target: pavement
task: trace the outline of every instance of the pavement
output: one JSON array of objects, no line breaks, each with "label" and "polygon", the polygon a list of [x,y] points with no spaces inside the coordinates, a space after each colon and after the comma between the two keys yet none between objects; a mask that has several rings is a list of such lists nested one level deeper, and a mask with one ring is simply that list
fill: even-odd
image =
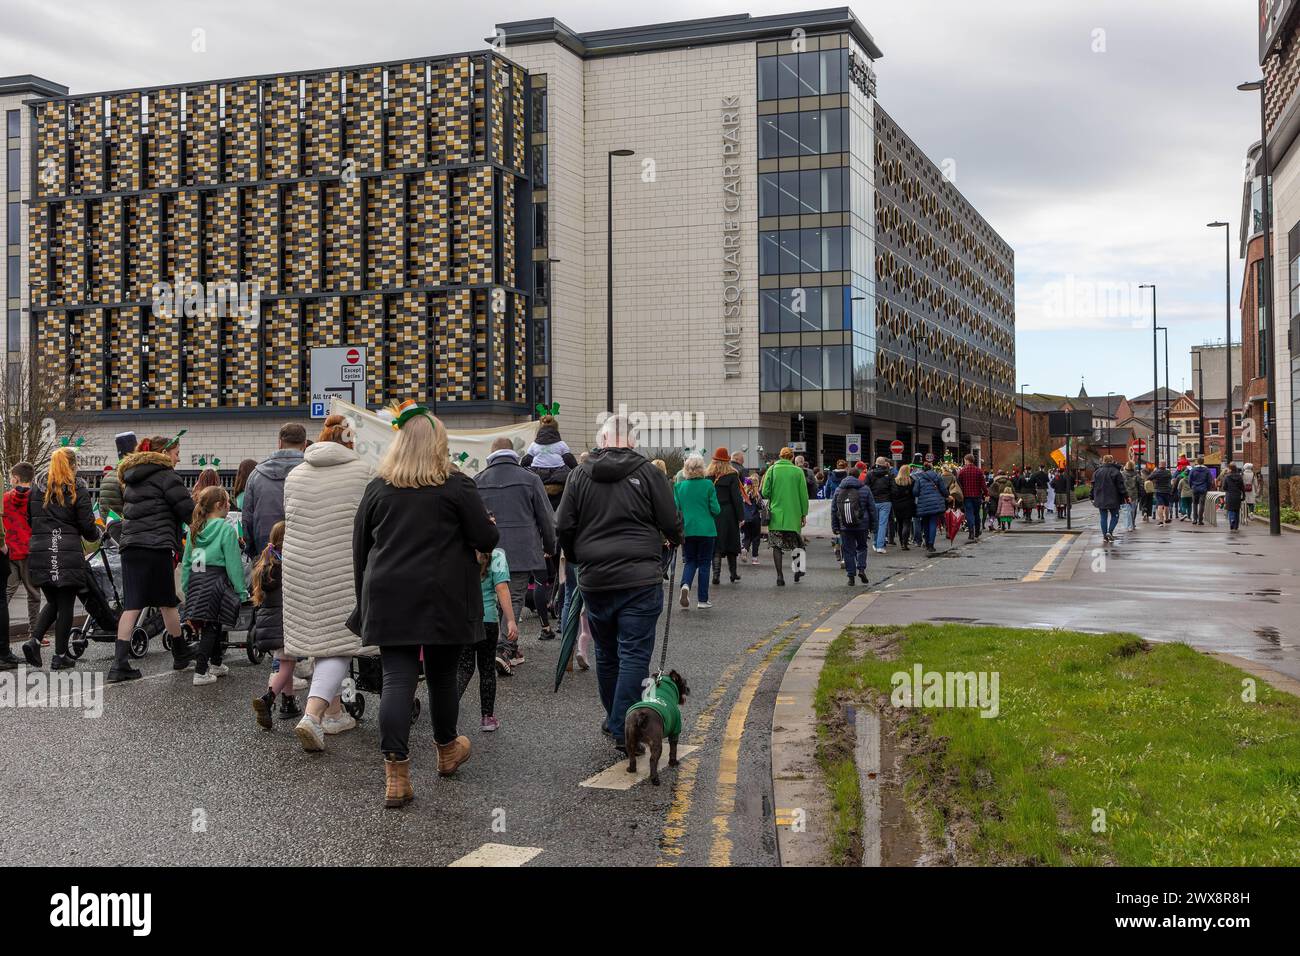
[{"label": "pavement", "polygon": [[[194,688],[188,672],[172,672],[169,655],[156,643],[140,663],[147,679],[104,687],[103,716],[88,720],[74,707],[0,708],[0,754],[8,806],[34,808],[40,825],[8,828],[0,849],[0,864],[159,865],[389,864],[394,865],[778,865],[770,758],[772,716],[782,675],[799,645],[834,612],[867,589],[847,586],[826,540],[811,541],[807,578],[777,589],[766,547],[759,567],[743,566],[741,583],[713,588],[713,610],[673,610],[668,665],[684,673],[693,691],[684,710],[683,746],[697,747],[677,768],[661,768],[662,787],[609,769],[621,762],[602,733],[594,671],[569,673],[558,693],[552,692],[557,642],[539,642],[537,618],[527,615],[522,625],[526,663],[498,684],[498,733],[479,733],[476,682],[462,700],[461,727],[475,747],[471,760],[452,778],[438,779],[427,705],[412,734],[414,803],[399,811],[382,808],[383,773],[377,738],[377,696],[368,694],[368,709],[358,729],[329,739],[326,754],[304,754],[285,721],[267,733],[254,724],[250,700],[263,689],[269,665],[252,665],[236,650],[229,655],[231,674],[214,685]],[[967,596],[1025,577],[1064,540],[1050,519],[1048,533],[989,536],[929,559],[919,550],[870,556],[871,591],[928,616],[967,613],[919,588],[945,588]],[[93,644],[77,670],[107,670],[111,647]],[[621,789],[581,785],[602,774]],[[1059,547],[1049,563],[1059,568],[1063,552]]]},{"label": "pavement", "polygon": [[1071,575],[1046,575],[1034,582],[1005,581],[998,575],[990,584],[974,589],[951,587],[883,595],[857,623],[906,624],[921,621],[949,621],[1017,627],[1058,628],[1087,632],[1129,631],[1151,641],[1181,641],[1208,653],[1227,654],[1294,678],[1300,678],[1300,590],[1294,586],[1300,574],[1300,535],[1270,536],[1264,523],[1253,523],[1232,534],[1224,522],[1215,527],[1176,522],[1163,528],[1139,520],[1135,532],[1119,531],[1113,545],[1102,542],[1096,511],[1088,504],[1075,510],[1075,527],[1085,529],[1082,538],[1069,550],[1078,564]]}]

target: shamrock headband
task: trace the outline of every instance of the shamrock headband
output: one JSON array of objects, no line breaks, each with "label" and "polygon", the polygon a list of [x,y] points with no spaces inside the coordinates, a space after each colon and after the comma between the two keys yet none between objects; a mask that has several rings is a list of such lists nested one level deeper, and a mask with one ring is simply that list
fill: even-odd
[{"label": "shamrock headband", "polygon": [[538,402],[535,407],[539,417],[549,416],[554,417],[558,416],[560,410],[560,406],[558,402],[554,402],[549,406]]},{"label": "shamrock headband", "polygon": [[187,433],[188,429],[181,429],[176,435],[163,445],[161,451],[165,451],[178,444],[182,436]]},{"label": "shamrock headband", "polygon": [[407,423],[414,418],[420,416],[427,416],[432,424],[435,419],[428,408],[418,404],[411,398],[400,403],[393,411],[392,427],[396,430],[400,430]]},{"label": "shamrock headband", "polygon": [[72,447],[74,449],[79,449],[84,443],[86,439],[83,437],[78,437],[74,443],[69,435],[61,438],[59,444],[61,449],[62,448]]},{"label": "shamrock headband", "polygon": [[200,456],[198,459],[198,463],[201,469],[210,467],[216,471],[219,467],[220,459],[215,457],[215,456],[209,461],[206,456]]}]

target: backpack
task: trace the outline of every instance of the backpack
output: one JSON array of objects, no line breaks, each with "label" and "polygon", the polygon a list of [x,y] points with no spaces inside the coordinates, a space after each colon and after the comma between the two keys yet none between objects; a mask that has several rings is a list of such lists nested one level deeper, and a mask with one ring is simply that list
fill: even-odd
[{"label": "backpack", "polygon": [[848,489],[849,493],[844,496],[842,503],[838,506],[840,521],[843,527],[858,528],[862,525],[863,512],[860,494],[857,489]]},{"label": "backpack", "polygon": [[1146,493],[1151,494],[1155,493],[1155,483],[1151,478],[1147,478],[1143,486]]}]

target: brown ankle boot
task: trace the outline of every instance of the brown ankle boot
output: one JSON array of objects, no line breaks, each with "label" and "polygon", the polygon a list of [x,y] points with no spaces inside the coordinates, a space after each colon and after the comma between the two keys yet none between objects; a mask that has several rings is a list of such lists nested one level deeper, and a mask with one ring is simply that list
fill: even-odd
[{"label": "brown ankle boot", "polygon": [[438,758],[438,773],[442,776],[449,776],[462,764],[468,760],[470,753],[470,740],[463,735],[457,737],[451,742],[445,745],[437,744]]},{"label": "brown ankle boot", "polygon": [[385,808],[398,808],[413,800],[414,796],[409,774],[410,766],[409,758],[399,760],[388,758],[384,761],[386,780]]}]

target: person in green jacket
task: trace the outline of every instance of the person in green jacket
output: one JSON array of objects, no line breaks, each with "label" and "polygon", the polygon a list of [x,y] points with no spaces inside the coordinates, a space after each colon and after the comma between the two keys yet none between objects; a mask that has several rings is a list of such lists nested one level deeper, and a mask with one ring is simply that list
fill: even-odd
[{"label": "person in green jacket", "polygon": [[683,554],[683,576],[680,594],[680,606],[688,610],[691,581],[698,571],[698,593],[697,608],[704,609],[713,607],[708,599],[713,550],[717,533],[715,518],[721,511],[714,484],[706,475],[702,456],[693,455],[686,460],[683,470],[683,479],[674,485],[674,498],[684,526]]},{"label": "person in green jacket", "polygon": [[[193,683],[198,686],[214,683],[219,676],[225,676],[229,670],[221,661],[221,629],[234,623],[230,618],[231,602],[228,596],[236,594],[241,604],[250,598],[243,570],[238,532],[225,518],[230,506],[229,495],[222,485],[214,485],[201,490],[195,502],[193,517],[186,540],[181,568],[181,583],[185,598],[185,618],[199,629],[200,638],[196,655]],[[239,608],[233,607],[236,617]]]},{"label": "person in green jacket", "polygon": [[793,463],[793,450],[787,447],[781,449],[780,456],[765,472],[761,487],[761,497],[768,501],[770,513],[769,536],[777,577],[777,586],[784,586],[782,556],[784,551],[791,551],[793,577],[797,583],[805,572],[805,555],[801,532],[805,524],[809,508],[809,500],[806,478],[803,471]]}]

